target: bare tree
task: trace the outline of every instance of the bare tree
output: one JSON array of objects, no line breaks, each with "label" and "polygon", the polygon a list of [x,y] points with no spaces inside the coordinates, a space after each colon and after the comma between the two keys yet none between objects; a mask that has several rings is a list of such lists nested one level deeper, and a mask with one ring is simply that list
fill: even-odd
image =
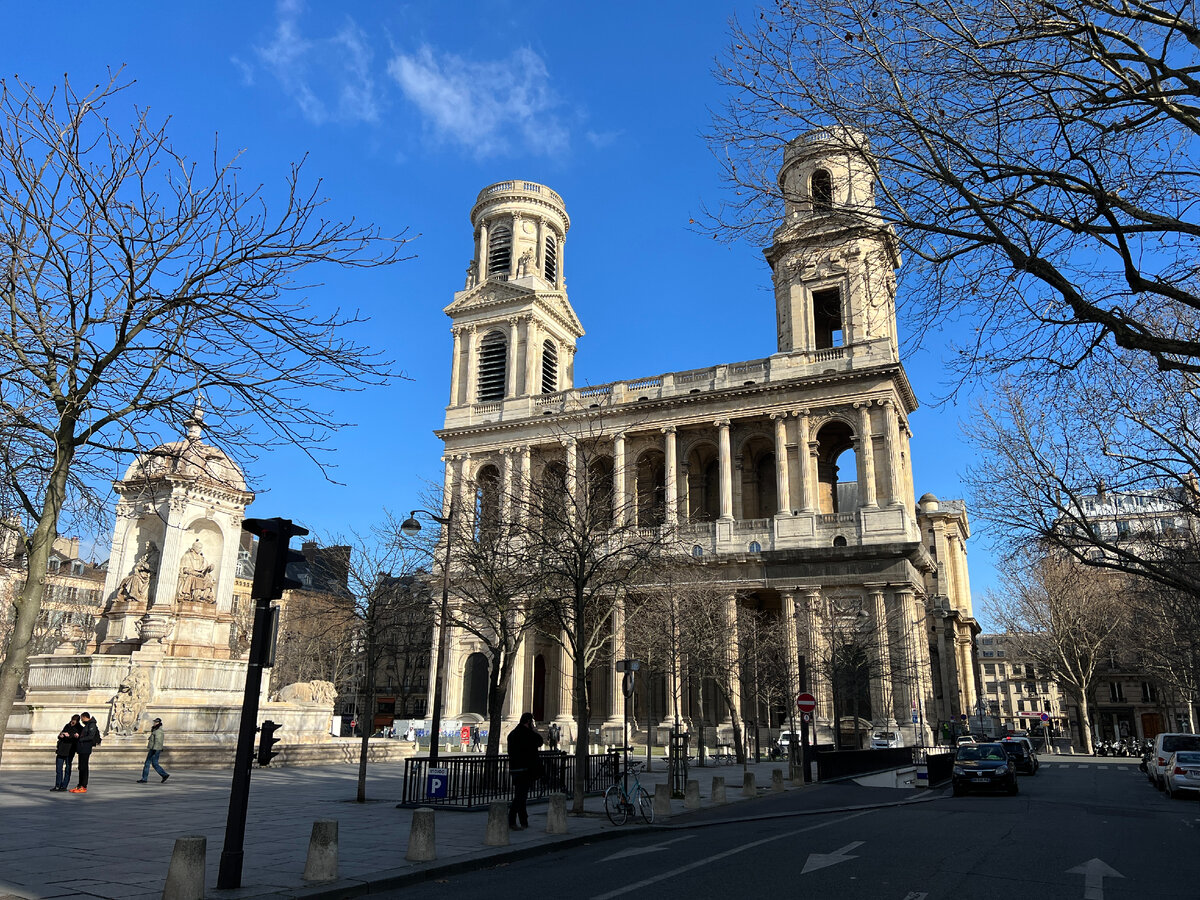
[{"label": "bare tree", "polygon": [[1161,368],[1200,372],[1195,211],[1200,185],[1195,159],[1200,123],[1199,30],[1193,5],[1035,0],[774,0],[748,26],[733,20],[728,48],[716,64],[715,77],[730,90],[724,110],[715,115],[708,140],[731,189],[710,213],[707,225],[720,235],[763,237],[778,223],[783,190],[776,180],[780,146],[798,134],[820,129],[825,138],[873,153],[879,211],[837,202],[831,216],[893,224],[910,264],[907,285],[917,323],[927,326],[966,316],[973,329],[955,359],[964,372],[1020,366],[1051,370],[1072,365],[1107,343],[1148,355]]},{"label": "bare tree", "polygon": [[1129,621],[1130,608],[1125,599],[1128,578],[1087,569],[1068,557],[1041,555],[1029,552],[1011,560],[996,592],[990,594],[984,603],[1018,655],[1033,660],[1039,670],[1053,677],[1078,706],[1084,753],[1092,752],[1090,705],[1098,680],[1097,675]]},{"label": "bare tree", "polygon": [[[155,123],[142,108],[123,116],[124,87],[115,75],[85,94],[68,82],[46,96],[18,78],[0,80],[0,246],[4,247],[0,297],[5,315],[0,331],[1,504],[3,513],[20,511],[31,529],[25,538],[29,572],[42,574],[62,516],[98,503],[88,486],[108,479],[118,458],[157,444],[184,419],[198,392],[207,400],[210,439],[245,450],[278,440],[313,451],[338,422],[311,402],[313,389],[342,390],[391,378],[390,364],[350,338],[348,329],[363,320],[356,314],[314,312],[303,300],[309,266],[369,267],[395,262],[403,242],[369,227],[325,217],[317,187],[303,188],[299,165],[289,171],[275,212],[265,190],[241,186],[235,161],[195,164],[170,145],[165,123]],[[0,733],[1,740],[30,648],[45,581],[34,573],[21,593],[8,652],[0,671]]]}]

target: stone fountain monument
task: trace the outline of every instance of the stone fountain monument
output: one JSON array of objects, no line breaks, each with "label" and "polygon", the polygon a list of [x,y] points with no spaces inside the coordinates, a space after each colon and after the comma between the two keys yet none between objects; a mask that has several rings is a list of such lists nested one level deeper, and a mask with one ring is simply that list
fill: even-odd
[{"label": "stone fountain monument", "polygon": [[[151,720],[162,718],[173,765],[225,765],[233,760],[247,665],[236,648],[234,593],[242,520],[254,495],[248,491],[242,472],[224,452],[203,442],[203,411],[197,401],[183,440],[168,443],[138,457],[114,486],[118,498],[102,615],[91,652],[75,656],[67,642],[53,654],[31,657],[25,703],[15,706],[4,748],[4,765],[28,765],[31,753],[42,759],[71,714],[89,710],[102,726],[105,757],[116,750],[140,760]],[[293,701],[268,703],[265,680],[259,718],[283,722],[283,761],[312,761],[331,761],[341,756],[330,735],[334,686],[318,681],[311,690],[284,694]]]}]

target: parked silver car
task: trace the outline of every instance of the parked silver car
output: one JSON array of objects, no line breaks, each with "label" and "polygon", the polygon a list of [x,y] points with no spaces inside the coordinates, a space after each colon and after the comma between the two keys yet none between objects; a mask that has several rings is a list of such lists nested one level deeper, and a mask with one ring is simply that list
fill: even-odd
[{"label": "parked silver car", "polygon": [[1179,750],[1170,754],[1167,758],[1167,763],[1162,777],[1167,795],[1173,798],[1179,796],[1182,791],[1200,791],[1200,751]]}]

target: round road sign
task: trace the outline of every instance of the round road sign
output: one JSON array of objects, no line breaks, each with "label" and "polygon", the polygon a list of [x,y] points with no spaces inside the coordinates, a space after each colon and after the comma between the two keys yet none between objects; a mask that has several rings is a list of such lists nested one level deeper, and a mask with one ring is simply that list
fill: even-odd
[{"label": "round road sign", "polygon": [[1040,717],[1041,721],[1044,723],[1049,722],[1050,718],[1048,714],[1043,712]]},{"label": "round road sign", "polygon": [[802,712],[808,713],[814,711],[817,703],[815,696],[807,692],[802,692],[796,696],[796,704],[798,709]]}]

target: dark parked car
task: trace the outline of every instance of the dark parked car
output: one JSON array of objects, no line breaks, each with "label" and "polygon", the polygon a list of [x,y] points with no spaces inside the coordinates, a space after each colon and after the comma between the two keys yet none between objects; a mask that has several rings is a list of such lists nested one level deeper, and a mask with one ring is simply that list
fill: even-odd
[{"label": "dark parked car", "polygon": [[1031,750],[1028,739],[1005,739],[1000,742],[1009,755],[1011,760],[1018,770],[1036,776],[1039,765],[1037,757]]},{"label": "dark parked car", "polygon": [[959,747],[954,762],[952,778],[954,796],[959,796],[970,790],[1005,791],[1012,796],[1019,792],[1015,763],[1011,759],[1004,745],[1000,743],[983,743]]}]

